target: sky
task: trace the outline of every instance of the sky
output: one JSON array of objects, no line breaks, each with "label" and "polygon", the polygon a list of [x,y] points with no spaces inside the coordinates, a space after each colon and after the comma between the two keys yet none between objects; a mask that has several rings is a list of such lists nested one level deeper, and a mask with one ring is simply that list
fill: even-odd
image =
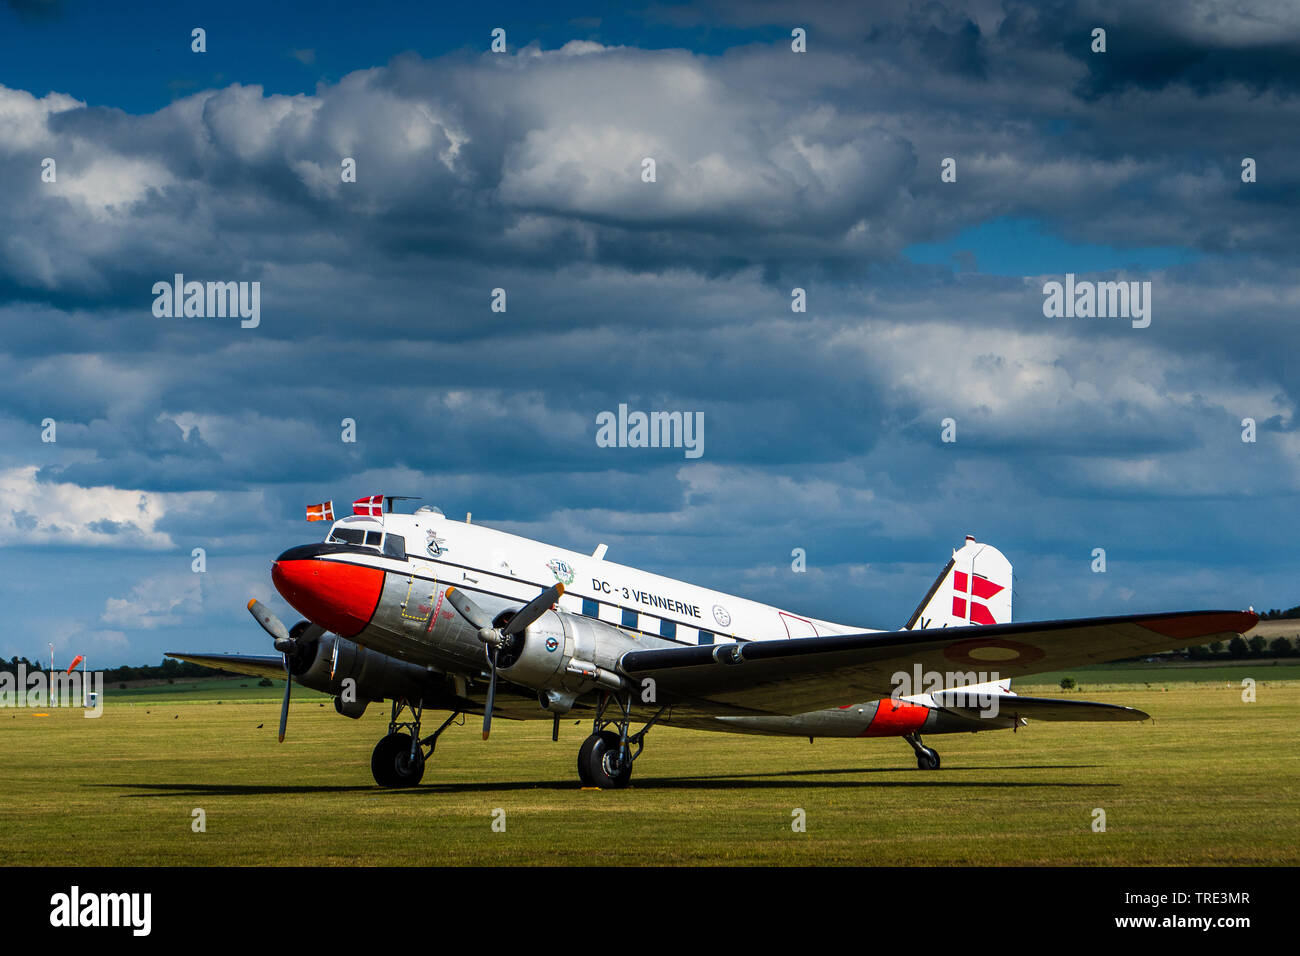
[{"label": "sky", "polygon": [[[93,3],[88,0],[10,0],[0,7],[0,550],[8,615],[0,656],[86,655],[91,667],[158,662],[164,650],[267,652],[269,642],[244,609],[252,596],[293,618],[270,584],[269,562],[285,548],[324,537],[304,506],[377,493],[418,496],[447,513],[583,552],[607,542],[610,559],[851,625],[900,627],[966,533],[998,546],[1014,564],[1017,620],[1300,603],[1296,338],[1300,204],[1300,8],[1289,2],[1019,2],[596,4]],[[618,407],[703,414],[704,451],[599,446],[597,416]],[[259,282],[261,319],[156,316],[154,286],[180,273],[192,282]],[[1046,283],[1150,282],[1150,322],[1044,314]]]}]

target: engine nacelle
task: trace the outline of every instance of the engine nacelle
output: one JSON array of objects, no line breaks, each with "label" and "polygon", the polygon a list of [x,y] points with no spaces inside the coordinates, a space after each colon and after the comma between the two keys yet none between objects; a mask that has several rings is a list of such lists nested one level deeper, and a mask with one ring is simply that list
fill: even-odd
[{"label": "engine nacelle", "polygon": [[348,702],[347,703],[341,695],[334,698],[334,707],[337,713],[352,719],[358,719],[363,716],[370,702],[369,700],[362,698]]},{"label": "engine nacelle", "polygon": [[298,651],[290,658],[290,667],[294,677],[303,686],[339,697],[344,694],[351,699],[341,705],[336,701],[336,709],[345,716],[360,717],[368,702],[394,698],[418,700],[431,692],[430,674],[425,668],[366,648],[332,634],[326,634],[313,644],[299,645]]},{"label": "engine nacelle", "polygon": [[639,638],[605,622],[565,612],[551,611],[544,614],[500,651],[497,668],[503,678],[538,691],[541,705],[551,711],[563,714],[571,708],[576,698],[597,688],[621,689],[627,687],[627,679],[617,673],[617,661],[627,651],[669,645],[655,638]]}]

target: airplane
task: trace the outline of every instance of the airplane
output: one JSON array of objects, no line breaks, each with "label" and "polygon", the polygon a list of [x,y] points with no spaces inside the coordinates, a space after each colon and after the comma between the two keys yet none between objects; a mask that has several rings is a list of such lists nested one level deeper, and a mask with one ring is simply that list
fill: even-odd
[{"label": "airplane", "polygon": [[[337,713],[357,720],[371,703],[392,702],[388,732],[372,750],[371,770],[377,785],[392,788],[418,786],[440,735],[464,714],[482,715],[485,741],[494,718],[551,720],[553,741],[566,714],[592,720],[592,730],[578,752],[578,777],[586,787],[625,788],[650,730],[658,724],[717,732],[805,737],[900,737],[913,748],[919,770],[939,770],[940,756],[921,736],[1019,728],[1029,721],[1135,721],[1150,716],[1135,708],[1089,701],[1019,696],[1009,689],[1012,678],[1228,639],[1251,629],[1259,618],[1251,611],[1168,612],[1031,623],[1012,623],[1012,565],[1000,551],[967,535],[901,630],[887,631],[842,625],[614,563],[602,544],[590,555],[448,517],[429,505],[408,514],[393,511],[395,497],[375,495],[354,502],[354,513],[334,521],[324,541],[291,547],[274,560],[270,576],[277,591],[304,619],[289,628],[257,599],[248,608],[274,641],[275,656],[169,652],[167,656],[233,672],[286,679],[278,739],[285,738],[292,683],[332,695]],[[422,737],[424,710],[450,713],[436,730]]]}]

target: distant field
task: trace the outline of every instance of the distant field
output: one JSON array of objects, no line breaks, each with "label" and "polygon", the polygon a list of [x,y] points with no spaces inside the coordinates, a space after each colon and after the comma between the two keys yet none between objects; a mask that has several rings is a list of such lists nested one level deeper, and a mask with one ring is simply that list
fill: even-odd
[{"label": "distant field", "polygon": [[1247,639],[1257,635],[1262,636],[1269,640],[1279,636],[1294,638],[1300,635],[1300,619],[1278,619],[1274,620],[1261,621],[1251,630],[1244,635]]},{"label": "distant field", "polygon": [[[124,689],[111,682],[105,684],[107,700],[127,703],[157,700],[211,700],[238,701],[272,699],[279,701],[283,695],[283,680],[276,680],[271,687],[258,686],[258,678],[216,678],[178,679],[172,684],[162,683],[139,686],[131,683]],[[295,684],[293,695],[296,700],[312,698],[327,702],[331,698]]]},{"label": "distant field", "polygon": [[[575,754],[589,727],[564,723],[559,744],[551,743],[549,724],[497,721],[491,742],[480,741],[476,724],[447,731],[418,790],[381,791],[370,781],[369,752],[386,728],[387,710],[376,706],[359,722],[340,717],[320,699],[296,692],[286,744],[276,744],[277,688],[259,688],[220,681],[224,697],[170,701],[144,695],[110,698],[102,718],[88,721],[77,711],[0,710],[0,754],[4,754],[4,786],[0,793],[0,852],[9,864],[543,864],[1015,864],[1296,864],[1300,859],[1300,759],[1294,742],[1300,683],[1260,683],[1257,703],[1242,703],[1238,687],[1162,681],[1157,689],[1131,683],[1120,693],[1084,690],[1091,698],[1140,706],[1157,719],[1140,725],[1033,724],[1019,731],[925,738],[943,755],[942,771],[918,772],[908,745],[898,740],[816,741],[724,736],[666,728],[653,730],[628,791],[582,791],[576,779]],[[206,811],[207,833],[191,832],[193,809]],[[794,809],[806,812],[807,833],[791,832]],[[1105,834],[1090,830],[1097,807],[1108,816]],[[232,702],[234,691],[265,693],[261,701]],[[505,812],[506,833],[490,828],[497,808]]]},{"label": "distant field", "polygon": [[1060,695],[1060,680],[1072,676],[1080,686],[1065,696],[1076,696],[1091,689],[1125,689],[1131,685],[1149,685],[1154,688],[1173,683],[1231,683],[1239,687],[1243,678],[1250,677],[1259,682],[1300,681],[1300,659],[1290,658],[1279,659],[1266,658],[1231,662],[1207,661],[1172,661],[1147,664],[1121,663],[1102,664],[1034,675],[1013,681],[1013,690],[1026,694],[1031,688],[1038,692],[1050,690]]}]

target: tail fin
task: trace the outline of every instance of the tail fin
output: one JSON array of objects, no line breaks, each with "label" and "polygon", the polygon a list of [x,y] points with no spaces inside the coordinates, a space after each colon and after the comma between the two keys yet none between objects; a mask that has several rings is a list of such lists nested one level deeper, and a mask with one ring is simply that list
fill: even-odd
[{"label": "tail fin", "polygon": [[911,616],[905,630],[974,625],[1010,623],[1012,619],[1012,565],[996,548],[976,541],[973,536],[967,535],[963,546],[954,552],[950,561]]},{"label": "tail fin", "polygon": [[[973,536],[968,534],[962,547],[957,550],[910,618],[905,630],[1010,623],[1012,619],[1012,565],[1000,551],[990,545],[977,542]],[[962,688],[965,693],[994,693],[1011,694],[1009,677]]]}]

